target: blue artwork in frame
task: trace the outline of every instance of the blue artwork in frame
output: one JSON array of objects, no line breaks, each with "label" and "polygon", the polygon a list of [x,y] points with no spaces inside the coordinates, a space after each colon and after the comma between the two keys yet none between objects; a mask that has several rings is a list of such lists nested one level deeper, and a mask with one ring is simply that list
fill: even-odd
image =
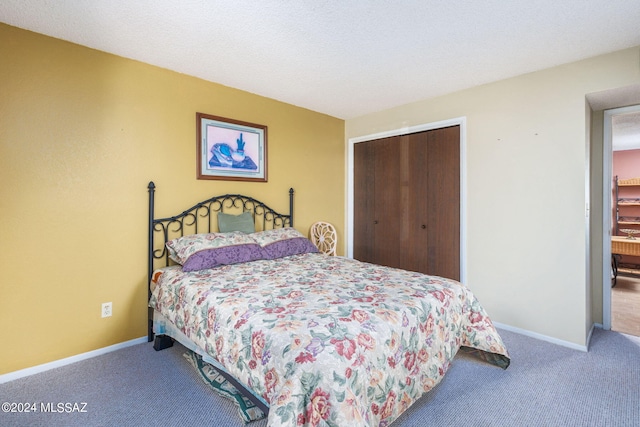
[{"label": "blue artwork in frame", "polygon": [[197,179],[233,180],[267,182],[267,127],[265,126],[201,113],[197,113]]}]

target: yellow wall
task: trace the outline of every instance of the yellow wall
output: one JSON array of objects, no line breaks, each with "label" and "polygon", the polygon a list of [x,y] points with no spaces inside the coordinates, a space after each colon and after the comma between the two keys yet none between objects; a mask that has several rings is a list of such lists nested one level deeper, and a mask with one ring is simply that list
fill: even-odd
[{"label": "yellow wall", "polygon": [[[0,24],[0,274],[0,323],[3,327],[0,375],[140,337],[146,334],[146,259],[147,181],[156,181],[156,215],[170,215],[216,193],[241,192],[265,201],[273,208],[285,211],[288,207],[287,188],[295,187],[296,228],[306,234],[311,223],[321,219],[339,225],[339,238],[343,236],[344,210],[344,121],[332,117],[109,54]],[[195,112],[200,112],[268,126],[268,183],[205,181],[195,179]],[[101,302],[113,301],[113,318],[100,318]]]},{"label": "yellow wall", "polygon": [[[585,211],[587,199],[585,185],[588,162],[590,114],[585,109],[585,94],[640,83],[640,48],[633,48],[493,83],[345,121],[347,139],[466,116],[467,172],[467,272],[468,284],[496,322],[583,346],[593,319],[591,298],[598,293],[588,282],[586,257],[588,252]],[[594,277],[594,287],[601,289],[600,277]],[[601,217],[595,231],[602,234]]]}]

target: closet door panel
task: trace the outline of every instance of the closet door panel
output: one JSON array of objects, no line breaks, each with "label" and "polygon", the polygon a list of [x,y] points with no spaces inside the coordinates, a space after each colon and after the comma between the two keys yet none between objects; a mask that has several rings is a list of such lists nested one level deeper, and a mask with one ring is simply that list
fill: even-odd
[{"label": "closet door panel", "polygon": [[398,144],[399,136],[355,144],[354,151],[354,258],[362,261],[391,266],[398,266],[399,259],[397,234],[398,222],[398,209],[400,201],[398,167]]},{"label": "closet door panel", "polygon": [[407,135],[407,154],[406,161],[408,192],[406,200],[407,212],[405,220],[408,227],[409,239],[402,244],[403,253],[401,267],[410,270],[459,279],[459,212],[460,208],[459,153],[459,127],[444,128]]},{"label": "closet door panel", "polygon": [[427,251],[420,268],[431,274],[460,280],[460,163],[459,126],[430,131],[427,136],[428,153],[426,161],[427,188],[425,192],[426,203],[422,204],[423,211],[421,213],[426,223],[427,239]]},{"label": "closet door panel", "polygon": [[428,228],[428,218],[429,214],[427,193],[429,190],[427,169],[428,165],[429,154],[427,132],[407,135],[407,159],[406,168],[408,173],[407,182],[408,182],[406,202],[406,223],[408,238],[403,247],[403,263],[402,268],[423,273],[428,273],[428,266],[426,262],[428,244],[430,232]]},{"label": "closet door panel", "polygon": [[375,246],[374,235],[375,237],[374,218],[375,188],[375,169],[374,171],[375,159],[374,144],[370,142],[358,143],[354,145],[354,222],[353,253],[354,258],[363,261],[372,262]]},{"label": "closet door panel", "polygon": [[402,209],[400,186],[401,180],[401,175],[399,171],[400,153],[401,148],[399,143],[402,137],[392,137],[374,141],[375,153],[375,178],[374,231],[374,243],[375,247],[371,263],[395,267],[400,265],[401,256],[400,249],[401,245],[400,232],[402,225],[400,213]]}]

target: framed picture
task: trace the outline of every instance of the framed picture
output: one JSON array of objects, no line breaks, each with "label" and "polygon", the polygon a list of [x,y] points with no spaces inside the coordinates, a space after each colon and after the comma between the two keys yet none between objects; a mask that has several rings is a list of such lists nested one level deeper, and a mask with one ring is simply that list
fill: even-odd
[{"label": "framed picture", "polygon": [[201,113],[197,113],[197,179],[248,181],[267,182],[267,126],[259,125]]}]

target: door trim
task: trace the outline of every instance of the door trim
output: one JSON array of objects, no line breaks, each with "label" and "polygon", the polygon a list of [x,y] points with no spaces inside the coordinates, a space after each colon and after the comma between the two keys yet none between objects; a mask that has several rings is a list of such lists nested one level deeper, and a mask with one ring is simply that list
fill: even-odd
[{"label": "door trim", "polygon": [[347,158],[347,257],[353,258],[353,245],[354,197],[354,144],[388,137],[404,135],[453,126],[460,126],[460,282],[466,283],[467,279],[467,188],[466,145],[466,116],[452,119],[396,129],[388,131],[372,134],[349,138],[347,147],[348,151]]}]

